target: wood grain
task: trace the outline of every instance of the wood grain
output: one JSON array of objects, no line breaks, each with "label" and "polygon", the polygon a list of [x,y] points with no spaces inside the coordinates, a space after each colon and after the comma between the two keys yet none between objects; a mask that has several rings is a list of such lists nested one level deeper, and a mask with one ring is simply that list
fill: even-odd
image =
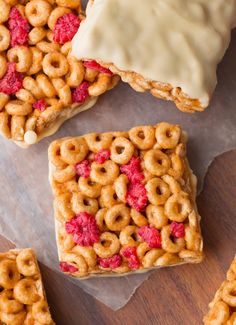
[{"label": "wood grain", "polygon": [[[226,272],[236,252],[236,211],[235,207],[236,189],[236,151],[231,151],[217,158],[211,166],[207,175],[204,188],[198,199],[199,210],[202,217],[202,226],[206,257],[204,262],[198,265],[188,265],[159,270],[154,273],[137,291],[129,303],[121,311],[114,312],[103,305],[59,275],[41,265],[42,272],[49,302],[54,319],[58,325],[101,325],[127,325],[131,324],[142,325],[160,324],[169,325],[193,325],[201,324],[203,315],[207,310],[208,304],[212,299],[215,292],[225,277]],[[1,237],[0,242],[0,250],[5,250],[11,247],[10,243]]]}]

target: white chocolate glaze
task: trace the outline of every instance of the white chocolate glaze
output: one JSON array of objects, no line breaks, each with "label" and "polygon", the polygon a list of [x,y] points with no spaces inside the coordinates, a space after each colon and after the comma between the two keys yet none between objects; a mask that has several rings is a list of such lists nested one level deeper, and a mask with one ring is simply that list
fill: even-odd
[{"label": "white chocolate glaze", "polygon": [[95,0],[93,5],[89,7],[87,17],[79,29],[72,42],[72,53],[79,59],[92,59],[108,63],[112,63],[119,69],[126,71],[132,71],[140,74],[147,79],[171,84],[174,88],[181,87],[182,91],[190,97],[199,99],[203,106],[207,106],[211,95],[217,83],[216,72],[217,65],[221,60],[229,44],[231,29],[236,26],[236,0]]}]

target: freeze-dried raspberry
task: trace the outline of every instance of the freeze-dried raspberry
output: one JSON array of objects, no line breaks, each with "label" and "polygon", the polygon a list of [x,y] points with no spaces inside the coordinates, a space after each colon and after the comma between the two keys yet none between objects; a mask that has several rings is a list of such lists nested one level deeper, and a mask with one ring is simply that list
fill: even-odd
[{"label": "freeze-dried raspberry", "polygon": [[66,230],[68,234],[72,234],[73,235],[73,239],[76,244],[83,246],[90,246],[99,241],[99,229],[95,219],[92,215],[86,212],[81,212],[69,221],[66,222],[65,227]]},{"label": "freeze-dried raspberry", "polygon": [[47,104],[44,99],[41,99],[37,101],[33,104],[33,108],[36,109],[40,110],[42,112],[47,108]]},{"label": "freeze-dried raspberry", "polygon": [[69,273],[74,273],[78,271],[78,268],[72,265],[67,263],[68,262],[60,262],[60,268],[62,272]]},{"label": "freeze-dried raspberry", "polygon": [[145,188],[143,184],[139,183],[132,183],[130,184],[129,184],[126,195],[126,200],[129,205],[136,210],[140,212],[141,211],[143,211],[146,206],[148,202],[147,193]]},{"label": "freeze-dried raspberry", "polygon": [[26,19],[22,16],[20,12],[16,7],[12,7],[9,18],[8,22],[10,34],[11,36],[11,46],[13,47],[19,45],[27,45],[28,43],[28,34],[30,30],[30,27]]},{"label": "freeze-dried raspberry", "polygon": [[3,78],[1,79],[0,80],[0,92],[2,92],[9,95],[14,94],[22,88],[23,82],[23,75],[20,73],[16,71],[16,63],[10,62],[8,62],[7,65],[7,71]]},{"label": "freeze-dried raspberry", "polygon": [[126,247],[121,250],[121,254],[128,260],[128,266],[132,269],[138,269],[140,265],[140,262],[137,255],[137,248],[134,246],[129,246],[127,247]]},{"label": "freeze-dried raspberry", "polygon": [[174,237],[179,238],[184,238],[185,236],[185,227],[183,223],[179,223],[174,221],[174,222],[171,223],[170,227],[171,233]]},{"label": "freeze-dried raspberry", "polygon": [[117,254],[118,255],[115,255],[110,258],[98,258],[98,262],[101,267],[105,268],[109,268],[113,269],[117,268],[121,265],[122,261],[122,260],[121,256]]},{"label": "freeze-dried raspberry", "polygon": [[77,174],[80,176],[85,177],[83,178],[87,178],[91,175],[90,174],[91,169],[89,160],[84,160],[80,162],[75,165],[75,169]]},{"label": "freeze-dried raspberry", "polygon": [[89,89],[89,83],[85,81],[86,82],[82,82],[77,88],[73,90],[72,95],[72,99],[73,103],[81,103],[85,102],[85,101],[89,96],[88,87]]},{"label": "freeze-dried raspberry", "polygon": [[162,247],[161,242],[161,237],[159,231],[155,228],[151,226],[144,226],[139,229],[138,234],[142,237],[145,242],[147,242],[150,248],[160,248]]},{"label": "freeze-dried raspberry", "polygon": [[95,154],[94,159],[97,163],[102,164],[107,160],[110,158],[110,151],[106,149],[103,149],[101,150]]},{"label": "freeze-dried raspberry", "polygon": [[53,32],[54,33],[53,38],[54,42],[61,44],[63,44],[67,42],[72,40],[72,39],[76,33],[79,27],[81,22],[79,18],[75,15],[71,13],[67,13],[57,19],[56,23],[54,27]]},{"label": "freeze-dried raspberry", "polygon": [[139,157],[132,157],[128,164],[126,165],[121,166],[121,172],[125,174],[132,183],[140,183],[144,178],[141,167],[141,161]]},{"label": "freeze-dried raspberry", "polygon": [[111,76],[114,74],[108,69],[103,67],[98,63],[94,60],[85,60],[87,61],[83,61],[85,62],[83,63],[86,68],[92,69]]}]

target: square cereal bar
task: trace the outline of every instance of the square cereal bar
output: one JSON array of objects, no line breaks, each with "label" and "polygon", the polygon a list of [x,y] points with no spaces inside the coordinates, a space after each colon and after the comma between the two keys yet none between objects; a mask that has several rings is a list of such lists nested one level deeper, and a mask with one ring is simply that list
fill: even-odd
[{"label": "square cereal bar", "polygon": [[220,287],[218,291],[217,291],[213,300],[209,305],[209,310],[208,314],[204,318],[204,325],[236,325],[236,255],[227,273],[227,277]]},{"label": "square cereal bar", "polygon": [[55,324],[52,319],[49,310],[40,272],[35,254],[33,250],[28,248],[29,249],[11,250],[5,253],[0,253],[0,324],[13,325],[34,324],[51,325]]},{"label": "square cereal bar", "polygon": [[0,0],[0,134],[14,141],[20,146],[27,147],[56,132],[61,125],[68,119],[81,112],[92,107],[96,102],[97,97],[109,89],[113,88],[120,78],[107,69],[102,68],[99,64],[88,68],[80,61],[71,55],[71,40],[78,29],[84,17],[81,7],[80,0],[67,1],[39,0],[21,1],[19,4],[17,0]]},{"label": "square cereal bar", "polygon": [[216,73],[217,66],[223,57],[229,44],[231,29],[236,26],[236,0],[214,0],[208,1],[190,0],[150,0],[146,1],[140,0],[90,0],[88,5],[86,18],[72,41],[72,52],[78,59],[95,60],[113,72],[121,76],[122,80],[139,92],[150,91],[153,96],[163,99],[173,101],[179,109],[185,112],[203,111],[208,105],[217,82]]},{"label": "square cereal bar", "polygon": [[187,263],[199,263],[203,257],[202,249],[203,245],[199,224],[200,218],[198,214],[195,202],[196,190],[196,178],[189,167],[186,155],[186,136],[178,125],[173,125],[166,123],[161,123],[155,126],[142,126],[134,127],[128,132],[93,133],[78,137],[56,140],[50,145],[49,150],[50,181],[54,196],[54,203],[56,234],[61,271],[77,277],[86,277],[102,275],[123,275],[132,271],[141,272],[164,266]]}]

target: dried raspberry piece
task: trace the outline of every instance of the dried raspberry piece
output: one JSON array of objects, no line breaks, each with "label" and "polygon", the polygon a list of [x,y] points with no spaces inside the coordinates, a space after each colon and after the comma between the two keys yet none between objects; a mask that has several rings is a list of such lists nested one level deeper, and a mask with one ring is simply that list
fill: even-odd
[{"label": "dried raspberry piece", "polygon": [[71,41],[74,36],[78,30],[79,27],[81,22],[79,18],[75,15],[71,13],[67,13],[57,19],[56,23],[54,27],[53,32],[54,33],[53,38],[54,42],[61,44],[63,44],[69,41]]},{"label": "dried raspberry piece", "polygon": [[8,22],[11,38],[11,46],[13,47],[19,45],[27,45],[28,43],[28,34],[30,30],[30,27],[27,20],[22,16],[20,12],[16,7],[12,7],[9,18]]},{"label": "dried raspberry piece", "polygon": [[183,223],[179,223],[174,221],[174,222],[171,223],[170,227],[171,233],[174,237],[179,238],[184,238],[185,236],[185,227]]},{"label": "dried raspberry piece", "polygon": [[161,237],[159,231],[155,228],[151,226],[144,226],[139,229],[138,234],[142,237],[145,242],[147,242],[150,248],[160,248],[162,247],[161,242]]},{"label": "dried raspberry piece", "polygon": [[89,89],[89,83],[85,81],[86,82],[82,82],[77,88],[73,90],[72,95],[72,99],[73,103],[81,103],[85,102],[85,101],[89,96],[88,87]]},{"label": "dried raspberry piece", "polygon": [[78,268],[72,265],[67,263],[68,262],[60,262],[60,268],[62,272],[69,273],[74,273],[78,271]]},{"label": "dried raspberry piece", "polygon": [[85,177],[83,178],[87,178],[91,175],[90,174],[91,169],[89,160],[84,160],[80,162],[75,165],[75,169],[77,174],[80,176]]},{"label": "dried raspberry piece", "polygon": [[86,212],[81,212],[69,221],[66,222],[65,227],[67,233],[73,235],[73,239],[76,244],[83,246],[90,246],[99,241],[99,229],[96,223],[95,217]]},{"label": "dried raspberry piece", "polygon": [[37,101],[33,104],[33,108],[36,109],[40,110],[42,112],[47,108],[47,104],[45,100],[43,99],[41,99]]},{"label": "dried raspberry piece", "polygon": [[110,151],[106,149],[103,149],[101,150],[95,154],[94,159],[94,160],[100,164],[104,164],[103,163],[110,158]]},{"label": "dried raspberry piece", "polygon": [[3,78],[1,79],[0,80],[0,92],[2,92],[9,95],[14,94],[22,88],[23,84],[23,75],[20,73],[16,71],[16,63],[12,62],[8,62],[7,65],[7,71]]},{"label": "dried raspberry piece", "polygon": [[101,267],[105,268],[109,268],[113,269],[117,268],[121,265],[122,261],[122,260],[121,256],[117,254],[118,255],[115,255],[110,258],[98,258],[98,262]]},{"label": "dried raspberry piece", "polygon": [[140,262],[137,255],[137,249],[134,245],[133,247],[129,246],[127,247],[126,247],[121,250],[121,254],[126,258],[127,258],[128,262],[128,267],[129,265],[130,269],[138,269],[140,265]]},{"label": "dried raspberry piece", "polygon": [[114,74],[108,69],[103,67],[98,63],[94,60],[87,60],[83,62],[84,66],[87,68],[95,70],[108,75],[112,76]]},{"label": "dried raspberry piece", "polygon": [[132,157],[128,164],[126,165],[121,166],[120,171],[125,174],[132,183],[140,183],[144,178],[141,167],[141,161],[139,157]]},{"label": "dried raspberry piece", "polygon": [[141,211],[143,211],[146,206],[148,202],[147,193],[145,188],[143,184],[139,183],[132,183],[130,184],[129,184],[126,195],[126,200],[129,205],[136,210],[140,212]]}]

